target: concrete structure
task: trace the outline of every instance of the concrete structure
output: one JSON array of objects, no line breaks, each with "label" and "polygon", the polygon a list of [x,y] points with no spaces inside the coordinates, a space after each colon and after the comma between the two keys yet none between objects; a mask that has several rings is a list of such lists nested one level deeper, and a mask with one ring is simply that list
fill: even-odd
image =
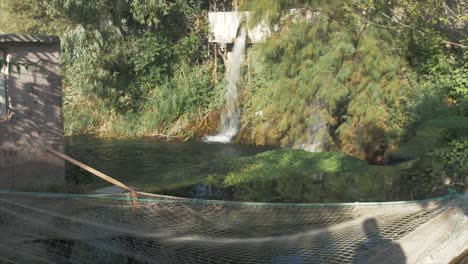
[{"label": "concrete structure", "polygon": [[[250,12],[238,12],[234,11],[232,12],[209,12],[208,16],[209,20],[211,37],[210,42],[225,44],[233,44],[238,35],[238,32],[241,25],[248,21],[250,16]],[[247,35],[250,43],[256,43],[263,42],[266,37],[270,34],[269,28],[265,24],[261,24],[251,29],[248,29]]]},{"label": "concrete structure", "polygon": [[[230,11],[228,12],[209,12],[208,15],[210,30],[210,37],[209,41],[215,43],[219,43],[224,45],[233,43],[238,35],[240,27],[249,24],[249,20],[252,15],[252,13],[248,11]],[[271,30],[266,23],[260,23],[253,28],[246,27],[249,43],[252,44],[263,42],[271,34]],[[280,24],[287,19],[292,19],[292,22],[296,22],[300,18],[304,19],[308,21],[312,21],[313,17],[318,15],[320,13],[305,9],[289,9],[282,17],[279,23]],[[279,30],[279,25],[273,26],[273,31]]]},{"label": "concrete structure", "polygon": [[23,66],[19,74],[14,66],[10,73],[4,66],[0,74],[0,189],[39,191],[48,191],[51,187],[64,184],[64,161],[46,152],[40,148],[40,144],[46,144],[57,150],[64,151],[61,76],[61,67],[59,62],[60,50],[60,41],[58,37],[50,36],[36,36],[4,35],[0,34],[0,59],[14,63],[25,64],[32,64],[27,71]]}]

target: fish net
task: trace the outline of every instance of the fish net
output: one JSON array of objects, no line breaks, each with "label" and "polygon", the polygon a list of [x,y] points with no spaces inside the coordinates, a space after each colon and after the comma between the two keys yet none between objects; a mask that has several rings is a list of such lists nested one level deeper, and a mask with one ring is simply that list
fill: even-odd
[{"label": "fish net", "polygon": [[[132,199],[125,195],[93,196],[39,193],[0,192],[0,263],[276,263],[403,263],[408,260],[419,263],[428,256],[466,235],[466,196],[447,196],[424,201],[377,203],[305,204],[252,203],[185,199],[140,194],[138,199]],[[417,231],[424,232],[418,235],[425,241],[418,241],[416,251],[401,243],[408,237],[418,237]],[[427,230],[427,225],[435,221],[439,223]]]}]

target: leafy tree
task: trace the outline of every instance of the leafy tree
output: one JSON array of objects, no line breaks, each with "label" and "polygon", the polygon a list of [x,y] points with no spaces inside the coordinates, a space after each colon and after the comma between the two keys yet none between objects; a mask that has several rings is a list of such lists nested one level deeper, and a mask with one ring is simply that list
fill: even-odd
[{"label": "leafy tree", "polygon": [[0,17],[0,31],[7,32],[29,34],[27,33],[46,34],[59,34],[65,31],[67,27],[71,24],[71,21],[61,14],[51,14],[46,1],[26,1],[22,0],[18,1],[10,0],[0,0],[0,9],[2,13]]},{"label": "leafy tree", "polygon": [[415,86],[423,89],[417,93],[424,95],[435,93],[443,92],[445,96],[442,100],[448,100],[452,106],[457,107],[460,114],[467,114],[468,94],[467,82],[468,78],[467,56],[466,51],[468,47],[467,41],[468,15],[467,17],[468,6],[465,1],[454,0],[432,1],[410,1],[404,0],[392,1],[366,0],[364,1],[348,1],[345,5],[349,17],[357,19],[365,23],[371,23],[379,27],[383,27],[393,32],[398,32],[401,37],[399,41],[410,66],[416,72],[410,78]]},{"label": "leafy tree", "polygon": [[[160,93],[159,89],[174,89],[172,83],[180,82],[176,73],[182,68],[187,69],[190,64],[195,72],[208,67],[198,65],[207,64],[206,33],[207,28],[203,13],[207,6],[206,1],[198,0],[183,1],[162,0],[101,0],[93,1],[71,0],[53,0],[25,1],[1,0],[2,14],[2,30],[9,32],[24,33],[59,34],[62,40],[62,61],[63,67],[66,128],[68,134],[95,131],[110,133],[117,131],[125,131],[117,126],[127,127],[132,123],[138,123],[138,114],[154,107],[146,104],[161,105],[153,96]],[[166,111],[167,116],[159,119],[176,121],[177,117]],[[189,100],[199,100],[197,92],[195,98],[180,97]],[[162,94],[169,94],[174,91],[167,91]]]},{"label": "leafy tree", "polygon": [[459,47],[467,48],[466,43],[466,31],[468,19],[468,6],[465,1],[459,0],[423,1],[395,0],[390,1],[374,0],[352,0],[346,2],[344,6],[349,15],[374,24],[378,26],[383,27],[406,31],[424,38],[426,42],[434,43],[438,42]]},{"label": "leafy tree", "polygon": [[255,1],[242,1],[242,7],[253,12],[252,26],[265,21],[273,33],[267,41],[249,51],[250,63],[249,82],[246,86],[242,140],[248,140],[255,143],[297,147],[304,147],[322,142],[322,149],[340,149],[348,153],[380,163],[384,161],[384,154],[396,147],[405,134],[409,135],[418,124],[439,115],[450,114],[466,114],[467,75],[465,45],[466,5],[461,1],[382,1],[378,0],[353,1],[284,0],[274,1],[259,0]]},{"label": "leafy tree", "polygon": [[[343,20],[345,12],[332,5],[319,5],[321,1],[279,1],[277,8],[296,7],[305,12],[314,13],[311,19],[287,18],[282,20],[274,19],[272,21],[279,24],[279,29],[263,44],[259,46],[260,53],[251,55],[253,61],[263,56],[263,63],[270,66],[254,77],[267,75],[265,82],[248,89],[255,92],[249,99],[255,107],[254,112],[263,111],[263,116],[251,117],[253,138],[257,143],[274,144],[279,142],[283,146],[303,147],[314,142],[322,142],[322,148],[331,149],[341,149],[350,154],[375,161],[395,141],[394,136],[401,128],[399,117],[392,117],[392,108],[396,107],[404,97],[406,83],[402,75],[405,64],[394,44],[395,35],[385,29],[365,24],[359,24],[354,21]],[[250,9],[261,7],[249,5]]]},{"label": "leafy tree", "polygon": [[[263,22],[270,26],[273,35],[263,43],[248,49],[248,66],[242,95],[243,113],[240,142],[308,148],[320,145],[321,149],[338,150],[376,162],[382,162],[384,154],[396,147],[400,140],[409,138],[421,123],[436,116],[468,114],[466,51],[466,3],[454,0],[416,2],[404,0],[387,1],[377,0],[326,1],[322,0],[243,0],[240,7],[252,12],[251,25]],[[203,0],[98,0],[93,2],[78,0],[51,0],[29,1],[0,0],[2,11],[2,30],[23,33],[51,33],[61,35],[65,86],[65,114],[68,134],[95,131],[107,133],[178,134],[189,135],[202,117],[219,107],[221,89],[208,81],[213,68],[208,47],[206,13],[209,4]]]}]

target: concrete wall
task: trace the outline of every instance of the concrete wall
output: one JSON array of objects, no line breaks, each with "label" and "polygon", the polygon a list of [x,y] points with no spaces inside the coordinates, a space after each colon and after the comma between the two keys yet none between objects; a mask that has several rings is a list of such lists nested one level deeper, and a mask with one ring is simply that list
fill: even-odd
[{"label": "concrete wall", "polygon": [[[248,12],[242,12],[209,12],[208,16],[209,16],[210,31],[211,35],[210,42],[213,42],[225,44],[229,44],[234,43],[240,26],[249,19],[250,13]],[[247,35],[251,43],[258,43],[263,41],[270,33],[270,31],[266,25],[261,24],[252,29],[248,29]]]},{"label": "concrete wall", "polygon": [[[8,117],[7,121],[0,121],[0,189],[46,191],[52,186],[64,184],[64,161],[42,150],[37,143],[41,141],[59,151],[64,150],[61,74],[61,67],[59,63],[60,45],[58,41],[35,42],[29,41],[25,42],[6,40],[0,36],[0,49],[15,62],[33,62],[35,66],[30,66],[29,71],[22,69],[21,75],[14,71],[6,75]],[[2,74],[7,73],[4,69]]]},{"label": "concrete wall", "polygon": [[[233,44],[238,34],[239,29],[242,25],[247,24],[252,14],[248,11],[233,11],[229,12],[209,12],[208,16],[210,28],[210,42],[225,44]],[[253,28],[248,28],[247,31],[249,42],[253,44],[263,42],[272,32],[266,23],[260,23]],[[308,21],[312,21],[313,17],[319,15],[320,13],[305,9],[290,9],[284,13],[279,23],[280,24],[287,19],[291,19],[295,23],[300,18],[304,19]],[[280,26],[276,24],[273,28],[273,32],[279,30]]]}]

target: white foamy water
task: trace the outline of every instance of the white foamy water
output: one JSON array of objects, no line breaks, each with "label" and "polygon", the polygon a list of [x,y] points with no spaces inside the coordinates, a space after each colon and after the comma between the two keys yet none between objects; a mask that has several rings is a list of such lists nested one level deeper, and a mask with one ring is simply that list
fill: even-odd
[{"label": "white foamy water", "polygon": [[231,139],[237,134],[238,130],[239,129],[232,129],[227,131],[223,131],[218,134],[211,136],[207,136],[203,139],[207,142],[212,142],[227,143],[231,142]]},{"label": "white foamy water", "polygon": [[230,142],[237,133],[239,129],[240,119],[240,113],[238,93],[238,82],[240,78],[242,61],[246,43],[246,32],[244,28],[241,28],[240,33],[234,44],[232,53],[227,66],[227,81],[228,81],[226,97],[226,106],[222,114],[221,119],[220,131],[217,135],[207,136],[203,139],[208,142],[217,142],[226,143]]}]

